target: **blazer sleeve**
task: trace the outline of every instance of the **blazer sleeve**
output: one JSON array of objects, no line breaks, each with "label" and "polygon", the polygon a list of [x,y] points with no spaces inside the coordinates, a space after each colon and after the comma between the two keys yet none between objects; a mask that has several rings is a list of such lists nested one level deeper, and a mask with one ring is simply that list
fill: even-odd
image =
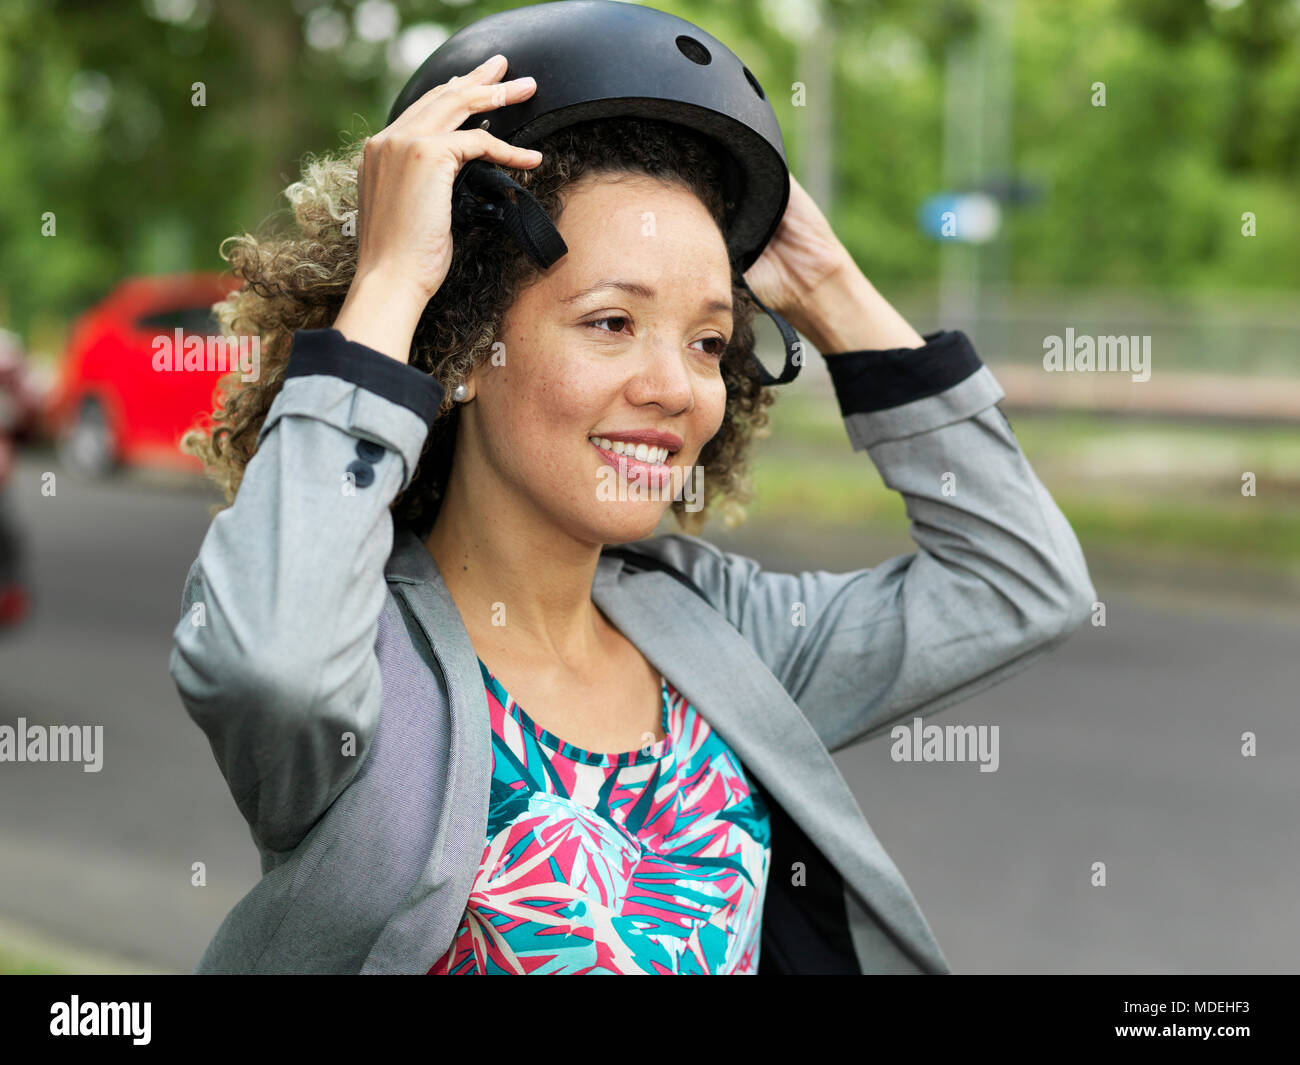
[{"label": "blazer sleeve", "polygon": [[190,717],[204,730],[234,799],[261,848],[283,852],[296,846],[354,776],[365,754],[379,718],[381,682],[374,644],[387,589],[384,571],[393,543],[392,501],[410,483],[444,391],[435,378],[345,337],[335,329],[296,332],[282,389],[268,411],[233,505],[215,515],[186,580],[168,668]]},{"label": "blazer sleeve", "polygon": [[873,738],[904,716],[935,713],[1010,677],[1063,641],[1086,620],[1096,596],[1078,540],[1063,514],[1031,468],[1006,418],[995,405],[1005,394],[961,331],[930,333],[923,348],[856,352],[826,357],[853,450],[866,450],[886,485],[903,496],[916,552],[851,572],[767,572],[750,558],[722,551],[698,537],[674,533],[638,544],[687,573],[768,664],[831,751]]}]

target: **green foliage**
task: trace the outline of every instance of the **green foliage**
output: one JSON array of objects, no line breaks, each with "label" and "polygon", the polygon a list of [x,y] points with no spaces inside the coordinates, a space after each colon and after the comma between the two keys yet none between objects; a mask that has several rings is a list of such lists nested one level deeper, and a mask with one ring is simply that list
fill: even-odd
[{"label": "green foliage", "polygon": [[[10,0],[0,7],[0,183],[0,322],[26,332],[42,319],[65,321],[126,274],[221,268],[220,240],[288,213],[282,189],[297,176],[303,155],[338,148],[349,132],[378,130],[405,75],[389,68],[390,42],[360,39],[355,0],[300,0],[276,5],[234,0],[197,5],[183,22],[169,22],[186,4]],[[1001,255],[1010,282],[1083,286],[1293,289],[1300,280],[1300,215],[1293,195],[1300,159],[1300,6],[1290,0],[1136,0],[1056,0],[1014,4],[1012,150],[1013,171],[1045,191],[1039,204],[1009,209]],[[833,50],[800,48],[813,6],[784,0],[657,0],[656,5],[697,22],[733,46],[768,89],[784,128],[795,174],[809,151],[807,115],[796,113],[788,86],[809,81],[810,63],[830,63],[833,77],[834,226],[871,277],[883,284],[936,281],[940,249],[917,229],[916,212],[924,198],[943,190],[945,78],[950,49],[978,40],[987,4],[968,0],[822,0],[833,23]],[[446,31],[515,3],[401,1],[398,30],[434,22]],[[338,47],[312,47],[310,29],[331,21],[344,35]],[[1242,214],[1256,215],[1257,236],[1242,236]],[[40,233],[46,211],[57,218],[57,237]],[[1106,107],[1091,105],[1095,82],[1106,84]],[[206,107],[193,106],[193,84],[205,86]]]}]

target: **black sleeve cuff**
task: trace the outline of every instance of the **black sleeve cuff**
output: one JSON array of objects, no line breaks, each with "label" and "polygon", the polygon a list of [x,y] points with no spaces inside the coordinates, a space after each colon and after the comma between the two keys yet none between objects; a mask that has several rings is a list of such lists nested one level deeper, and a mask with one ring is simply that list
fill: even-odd
[{"label": "black sleeve cuff", "polygon": [[302,329],[295,332],[285,377],[325,374],[339,377],[413,411],[432,427],[445,391],[435,377],[362,344],[348,340],[337,328],[312,330]]},{"label": "black sleeve cuff", "polygon": [[937,331],[924,336],[926,343],[923,347],[856,351],[825,356],[825,361],[832,380],[843,416],[889,409],[938,394],[965,380],[983,365],[966,335],[960,331]]}]

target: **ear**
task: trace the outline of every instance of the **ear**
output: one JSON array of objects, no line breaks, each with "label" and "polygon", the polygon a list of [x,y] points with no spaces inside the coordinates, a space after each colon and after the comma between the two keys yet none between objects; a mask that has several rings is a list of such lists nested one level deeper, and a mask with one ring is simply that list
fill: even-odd
[{"label": "ear", "polygon": [[505,366],[508,353],[506,344],[499,340],[493,342],[490,352],[486,358],[476,364],[472,370],[462,379],[467,393],[464,402],[468,402],[476,396],[479,388],[488,375],[499,370]]}]

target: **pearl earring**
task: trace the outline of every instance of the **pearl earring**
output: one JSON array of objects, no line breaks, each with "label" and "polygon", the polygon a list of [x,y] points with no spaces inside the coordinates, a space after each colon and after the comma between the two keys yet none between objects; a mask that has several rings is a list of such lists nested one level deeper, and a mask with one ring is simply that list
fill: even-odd
[{"label": "pearl earring", "polygon": [[453,391],[452,397],[455,402],[460,403],[465,402],[468,397],[468,391],[465,384],[462,381]]}]

